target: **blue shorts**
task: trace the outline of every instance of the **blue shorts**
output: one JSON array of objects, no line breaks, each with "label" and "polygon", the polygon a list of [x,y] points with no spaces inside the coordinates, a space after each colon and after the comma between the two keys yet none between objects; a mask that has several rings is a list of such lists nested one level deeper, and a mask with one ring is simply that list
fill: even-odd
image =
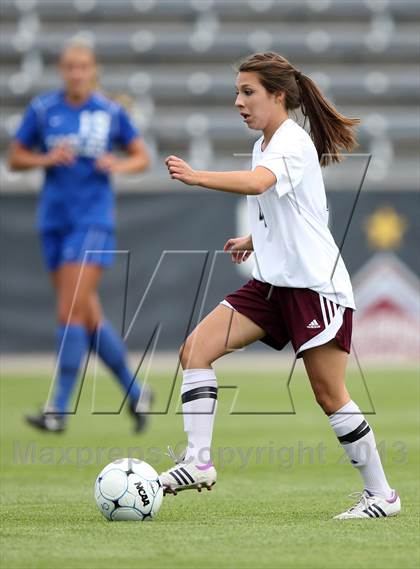
[{"label": "blue shorts", "polygon": [[49,270],[54,271],[60,267],[63,263],[81,263],[98,265],[104,267],[112,265],[114,257],[115,243],[115,236],[113,230],[105,229],[101,227],[89,226],[85,227],[76,227],[64,230],[60,229],[46,230],[41,232],[41,244],[46,265]]}]

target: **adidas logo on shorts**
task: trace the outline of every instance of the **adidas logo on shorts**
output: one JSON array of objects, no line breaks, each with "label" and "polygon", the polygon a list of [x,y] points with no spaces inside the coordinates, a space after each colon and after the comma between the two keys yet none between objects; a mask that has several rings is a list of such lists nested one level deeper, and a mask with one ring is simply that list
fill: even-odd
[{"label": "adidas logo on shorts", "polygon": [[307,326],[308,329],[316,329],[321,327],[315,318]]}]

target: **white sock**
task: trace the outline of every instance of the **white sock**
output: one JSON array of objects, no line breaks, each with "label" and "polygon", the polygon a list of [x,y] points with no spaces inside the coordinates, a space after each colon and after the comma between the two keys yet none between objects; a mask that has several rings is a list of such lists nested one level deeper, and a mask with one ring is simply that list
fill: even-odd
[{"label": "white sock", "polygon": [[388,483],[383,469],[373,433],[357,405],[352,401],[350,401],[337,411],[328,417],[329,421],[351,462],[360,472],[364,481],[365,489],[375,495],[380,495],[389,499],[393,492]]},{"label": "white sock", "polygon": [[183,382],[181,391],[182,397],[182,404],[184,424],[184,430],[187,434],[188,440],[188,448],[185,460],[201,464],[206,464],[210,463],[210,451],[215,413],[217,408],[217,380],[213,369],[192,369],[183,371]]}]

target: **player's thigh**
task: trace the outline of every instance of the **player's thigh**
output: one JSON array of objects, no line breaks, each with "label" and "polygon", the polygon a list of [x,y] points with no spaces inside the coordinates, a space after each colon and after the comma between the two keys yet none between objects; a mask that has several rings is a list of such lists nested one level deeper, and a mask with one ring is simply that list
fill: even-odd
[{"label": "player's thigh", "polygon": [[345,377],[348,358],[347,352],[340,348],[335,340],[331,340],[330,342],[303,352],[303,357],[304,363],[313,391],[318,402],[324,407],[333,407],[343,401],[343,406],[348,398],[348,394],[345,385]]},{"label": "player's thigh", "polygon": [[59,307],[60,313],[67,313],[67,317],[71,311],[78,311],[83,310],[86,314],[89,309],[90,296],[95,293],[100,281],[103,271],[102,267],[93,264],[65,263],[58,269],[56,278]]},{"label": "player's thigh", "polygon": [[256,341],[262,339],[265,335],[265,331],[251,320],[247,317],[228,307],[220,304],[207,316],[203,319],[189,336],[181,349],[182,358],[182,363],[188,366],[190,361],[202,358],[211,363],[225,354],[235,350],[240,349]]}]

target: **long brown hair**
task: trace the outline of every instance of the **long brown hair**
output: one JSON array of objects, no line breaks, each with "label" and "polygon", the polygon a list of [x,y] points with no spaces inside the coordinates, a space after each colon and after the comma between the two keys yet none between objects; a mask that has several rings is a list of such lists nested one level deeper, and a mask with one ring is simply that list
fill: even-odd
[{"label": "long brown hair", "polygon": [[259,76],[261,83],[269,93],[275,93],[282,90],[285,94],[285,104],[286,110],[295,110],[300,107],[305,119],[309,119],[309,132],[317,151],[321,166],[326,166],[331,163],[340,162],[343,157],[339,155],[343,150],[350,152],[357,144],[354,130],[354,126],[361,121],[357,118],[349,118],[341,114],[337,110],[323,95],[313,80],[291,65],[289,61],[275,52],[255,53],[239,63],[238,72],[256,72]]}]

